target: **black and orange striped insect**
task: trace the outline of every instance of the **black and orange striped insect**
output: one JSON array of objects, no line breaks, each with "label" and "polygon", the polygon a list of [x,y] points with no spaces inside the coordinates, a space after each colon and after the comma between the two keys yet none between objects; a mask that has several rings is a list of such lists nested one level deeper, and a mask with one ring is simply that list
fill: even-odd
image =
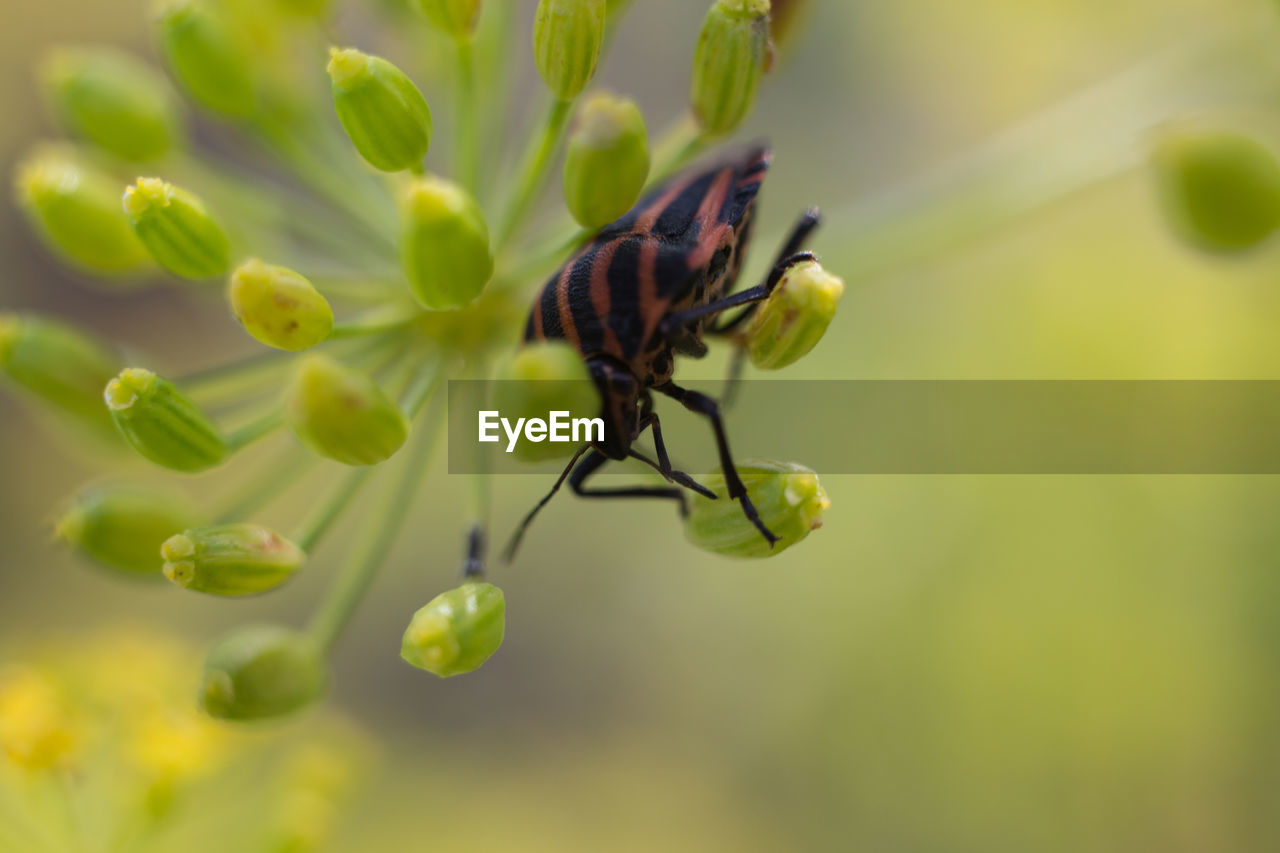
[{"label": "black and orange striped insect", "polygon": [[[811,207],[794,227],[764,284],[733,294],[751,236],[758,190],[773,158],[768,147],[754,147],[742,155],[673,180],[647,194],[631,212],[601,230],[544,285],[532,309],[525,331],[525,341],[560,339],[572,344],[581,354],[603,401],[604,438],[581,447],[549,492],[524,519],[506,552],[510,558],[531,521],[566,481],[577,495],[594,498],[658,498],[678,501],[682,515],[687,511],[684,488],[712,498],[716,496],[683,472],[671,469],[651,391],[671,397],[711,422],[729,498],[739,501],[744,513],[771,545],[778,538],[761,522],[733,463],[718,401],[704,394],[683,388],[672,382],[676,355],[702,357],[708,351],[702,337],[728,335],[752,315],[757,304],[767,298],[789,266],[814,257],[800,248],[819,223],[819,211]],[[661,473],[671,487],[588,488],[585,482],[609,460],[639,459]],[[657,460],[650,459],[632,446],[647,429],[652,431]],[[741,306],[743,310],[723,322],[713,323],[719,314]]]}]

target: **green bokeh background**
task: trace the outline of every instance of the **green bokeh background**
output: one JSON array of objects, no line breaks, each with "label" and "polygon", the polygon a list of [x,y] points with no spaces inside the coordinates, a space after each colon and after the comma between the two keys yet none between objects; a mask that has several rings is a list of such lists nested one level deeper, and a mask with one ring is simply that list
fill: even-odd
[{"label": "green bokeh background", "polygon": [[[833,504],[825,528],[775,560],[737,564],[689,548],[668,506],[588,504],[565,496],[546,511],[517,565],[496,571],[510,609],[506,645],[481,672],[442,683],[398,660],[399,636],[412,610],[450,583],[457,566],[465,485],[438,469],[424,486],[415,522],[337,651],[335,699],[383,744],[383,767],[343,828],[343,850],[483,850],[1266,851],[1280,848],[1275,799],[1280,784],[1277,481],[1270,477],[824,477]],[[1263,0],[818,1],[806,39],[770,81],[744,137],[770,135],[778,157],[766,193],[762,237],[777,233],[809,202],[833,213],[816,246],[831,269],[851,272],[841,312],[820,350],[787,374],[799,378],[1280,378],[1280,249],[1268,246],[1242,260],[1209,259],[1178,245],[1165,228],[1139,161],[1146,125],[1199,113],[1280,140],[1280,16]],[[61,499],[102,464],[68,447],[8,395],[0,396],[0,644],[13,647],[110,623],[148,623],[203,643],[230,625],[261,618],[303,619],[320,595],[338,556],[324,553],[298,582],[264,600],[219,602],[170,588],[127,585],[82,566],[49,543],[49,519]],[[76,317],[180,370],[250,349],[215,291],[110,296],[90,288],[47,258],[8,204],[0,208],[1,303]],[[5,166],[50,129],[30,80],[30,65],[49,43],[109,39],[147,52],[144,1],[14,0],[0,30],[0,160]],[[702,2],[638,0],[601,78],[608,87],[637,96],[654,128],[681,110]],[[1080,157],[1112,175],[1026,206],[981,188],[1007,178],[1017,192],[1072,173]],[[1114,97],[1117,76],[1226,31],[1231,49],[1147,73],[1134,96]],[[518,476],[497,484],[500,537],[547,484]],[[1016,129],[1066,102],[1065,118],[1038,133]],[[682,373],[716,377],[724,361],[715,358]],[[961,199],[948,214],[935,198]]]}]

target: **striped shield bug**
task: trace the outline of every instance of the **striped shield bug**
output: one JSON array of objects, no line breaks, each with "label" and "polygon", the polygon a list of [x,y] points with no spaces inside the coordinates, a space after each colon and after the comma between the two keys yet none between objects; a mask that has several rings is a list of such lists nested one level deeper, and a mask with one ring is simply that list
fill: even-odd
[{"label": "striped shield bug", "polygon": [[[763,284],[733,293],[751,236],[757,194],[773,157],[768,147],[756,146],[738,156],[673,179],[648,193],[629,213],[601,230],[544,284],[531,311],[524,334],[525,341],[560,339],[574,346],[581,355],[601,396],[605,436],[580,448],[548,493],[523,520],[506,551],[510,559],[533,518],[566,481],[577,495],[593,498],[657,498],[677,501],[683,516],[687,511],[685,488],[714,499],[715,495],[670,464],[651,392],[668,396],[711,422],[728,494],[771,545],[777,539],[760,518],[735,467],[717,399],[674,384],[675,355],[702,357],[708,352],[704,337],[729,335],[753,314],[791,266],[815,258],[800,248],[821,220],[817,208],[808,209],[795,225]],[[658,471],[670,485],[665,487],[589,488],[586,481],[610,460],[637,459]],[[645,430],[652,430],[656,461],[632,447]],[[743,310],[724,320],[719,315],[737,307]]]}]

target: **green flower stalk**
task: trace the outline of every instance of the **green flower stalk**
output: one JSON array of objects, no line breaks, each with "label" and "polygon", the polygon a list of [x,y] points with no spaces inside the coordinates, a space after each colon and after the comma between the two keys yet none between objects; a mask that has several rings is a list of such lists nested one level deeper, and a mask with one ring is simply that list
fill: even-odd
[{"label": "green flower stalk", "polygon": [[554,96],[561,100],[570,100],[578,96],[594,76],[603,41],[605,28],[605,0],[539,0],[533,35],[534,54],[538,71]]},{"label": "green flower stalk", "polygon": [[576,221],[586,228],[597,229],[619,218],[635,205],[648,177],[650,165],[648,134],[642,113],[633,101],[600,93],[586,100],[580,111],[578,126],[570,136],[563,173],[563,187],[566,204]]},{"label": "green flower stalk", "polygon": [[102,406],[102,389],[120,368],[119,359],[108,347],[82,332],[55,320],[33,315],[0,314],[0,370],[9,381],[56,411],[93,430],[111,429],[110,418]]},{"label": "green flower stalk", "polygon": [[[580,355],[573,347],[562,341],[544,341],[528,344],[498,367],[493,394],[493,407],[513,422],[518,419],[547,418],[549,412],[566,412],[570,418],[594,418],[599,416],[600,398]],[[516,445],[516,455],[527,461],[539,461],[572,455],[578,448],[572,444],[524,441]]]},{"label": "green flower stalk", "polygon": [[159,15],[159,38],[161,50],[175,77],[189,96],[209,110],[233,118],[244,118],[252,115],[258,110],[258,95],[252,74],[253,60],[219,12],[204,0],[164,0]]},{"label": "green flower stalk", "polygon": [[130,576],[156,579],[160,578],[160,561],[157,556],[162,543],[177,532],[204,523],[203,513],[185,498],[168,490],[155,489],[136,484],[114,483],[87,487],[76,494],[56,524],[56,535],[94,563]]},{"label": "green flower stalk", "polygon": [[297,545],[275,532],[261,525],[241,523],[191,529],[173,535],[161,544],[159,551],[164,561],[162,568],[164,576],[176,585],[194,591],[229,597],[261,594],[276,588],[290,579],[306,560],[306,554]]},{"label": "green flower stalk", "polygon": [[116,276],[144,269],[151,264],[150,255],[132,231],[128,218],[121,210],[119,184],[109,176],[87,165],[64,150],[49,148],[38,153],[19,167],[16,182],[19,204],[38,233],[59,256],[84,269],[109,276]]},{"label": "green flower stalk", "polygon": [[198,472],[220,465],[231,453],[231,447],[221,431],[193,402],[170,382],[143,368],[127,368],[107,384],[104,395],[108,409],[120,432],[139,453],[159,465],[176,471]]},{"label": "green flower stalk", "polygon": [[791,365],[809,353],[820,342],[835,315],[838,303],[844,291],[844,281],[823,269],[817,261],[806,261],[793,266],[785,272],[769,297],[757,310],[743,336],[751,362],[755,367],[765,370],[776,370]]},{"label": "green flower stalk", "polygon": [[471,581],[439,595],[415,613],[402,638],[401,657],[409,664],[443,678],[471,672],[483,665],[501,646],[505,632],[505,597],[500,589],[488,583]]},{"label": "green flower stalk", "polygon": [[815,473],[797,464],[766,461],[749,461],[738,464],[738,471],[763,522],[779,539],[771,548],[734,502],[728,499],[723,475],[717,473],[703,479],[702,483],[717,495],[717,501],[696,495],[685,523],[686,538],[695,546],[714,553],[737,558],[766,558],[778,554],[797,543],[822,526],[824,511],[830,506],[830,502]]},{"label": "green flower stalk", "polygon": [[136,184],[127,188],[124,195],[123,206],[135,233],[155,261],[174,274],[187,279],[205,279],[224,276],[230,269],[230,243],[223,229],[197,197],[158,178],[139,178]]},{"label": "green flower stalk", "polygon": [[385,394],[369,376],[344,366],[326,356],[310,355],[301,362],[286,400],[287,419],[299,439],[317,454],[353,466],[372,465],[385,461],[398,451],[408,436],[408,423],[400,407]]},{"label": "green flower stalk", "polygon": [[340,121],[357,150],[370,165],[384,172],[420,171],[431,142],[433,127],[431,112],[423,95],[405,73],[384,59],[355,50],[331,48],[328,67],[334,105]]},{"label": "green flower stalk", "polygon": [[318,345],[328,337],[334,326],[333,312],[328,302],[307,279],[291,270],[252,259],[239,266],[232,274],[229,289],[229,298],[235,316],[250,335],[268,346],[285,351],[301,351]]},{"label": "green flower stalk", "polygon": [[470,38],[474,32],[478,21],[481,7],[481,0],[416,0],[416,4],[433,27],[455,38]]},{"label": "green flower stalk", "polygon": [[241,628],[218,641],[208,653],[200,699],[204,710],[215,718],[233,720],[258,720],[276,718],[296,712],[317,700],[326,688],[328,679],[323,657],[307,635],[278,626],[262,625]]},{"label": "green flower stalk", "polygon": [[712,137],[722,137],[737,129],[753,109],[760,81],[769,60],[769,0],[717,0],[706,15],[694,58],[690,98],[694,114],[704,133]]},{"label": "green flower stalk", "polygon": [[1190,245],[1211,252],[1231,253],[1252,249],[1268,239],[1280,228],[1280,164],[1274,152],[1256,140],[1241,134],[1213,129],[1178,129],[1164,133],[1155,144],[1151,159],[1163,208],[1177,234]]},{"label": "green flower stalk", "polygon": [[473,302],[481,293],[493,274],[494,264],[487,225],[482,211],[474,198],[461,187],[440,178],[430,176],[412,181],[402,195],[403,219],[402,254],[404,272],[413,295],[421,306],[433,310],[461,309]]},{"label": "green flower stalk", "polygon": [[93,143],[105,151],[128,161],[138,162],[154,160],[165,155],[182,141],[182,124],[174,95],[166,80],[153,68],[126,53],[108,48],[63,48],[51,54],[42,70],[48,98],[55,113],[72,133]]}]

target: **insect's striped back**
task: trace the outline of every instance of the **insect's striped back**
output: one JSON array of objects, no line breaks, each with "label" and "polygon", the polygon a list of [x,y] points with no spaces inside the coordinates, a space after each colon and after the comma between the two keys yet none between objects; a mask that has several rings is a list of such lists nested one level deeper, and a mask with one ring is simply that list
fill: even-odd
[{"label": "insect's striped back", "polygon": [[[608,353],[636,367],[638,376],[644,378],[646,357],[651,356],[656,328],[674,305],[702,304],[721,295],[732,285],[740,259],[739,235],[750,220],[750,211],[771,159],[768,149],[759,146],[734,160],[676,179],[648,194],[631,212],[605,228],[544,285],[526,326],[526,339],[565,339],[585,355]],[[722,264],[714,276],[708,276],[709,268]]]}]

